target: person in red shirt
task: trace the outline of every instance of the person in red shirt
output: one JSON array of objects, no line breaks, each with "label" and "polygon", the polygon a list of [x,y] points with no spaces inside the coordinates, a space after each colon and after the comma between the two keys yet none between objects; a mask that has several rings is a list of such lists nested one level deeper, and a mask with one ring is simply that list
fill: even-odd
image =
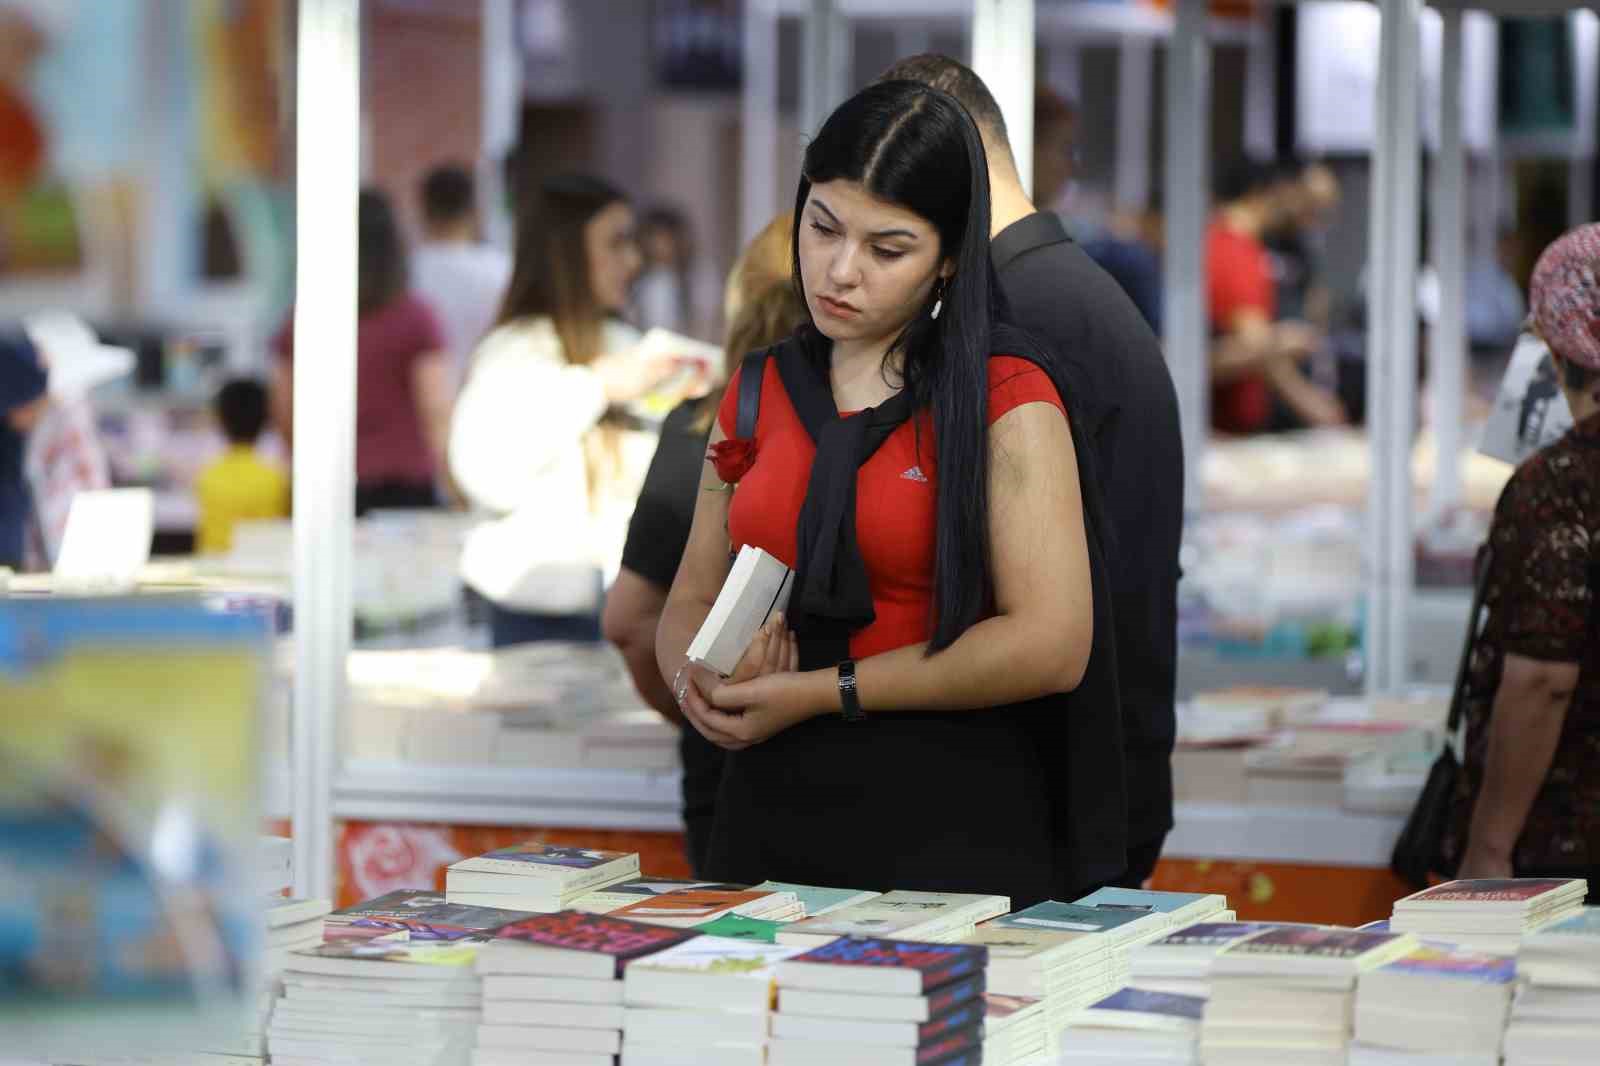
[{"label": "person in red shirt", "polygon": [[1291,180],[1274,168],[1247,162],[1232,170],[1220,190],[1221,204],[1207,231],[1206,254],[1208,311],[1211,324],[1212,425],[1220,431],[1239,434],[1263,433],[1271,421],[1275,397],[1307,425],[1336,425],[1347,421],[1338,399],[1306,378],[1299,363],[1322,343],[1317,331],[1303,322],[1279,321],[1270,258],[1261,238],[1264,233],[1287,222],[1292,204],[1287,187]]},{"label": "person in red shirt", "polygon": [[[974,122],[950,96],[917,82],[881,81],[840,106],[808,146],[796,200],[795,277],[811,320],[783,344],[748,359],[726,392],[684,557],[658,627],[657,661],[691,724],[728,752],[704,874],[737,882],[770,878],[814,884],[1003,893],[1020,906],[1119,875],[1126,863],[1126,812],[1114,646],[1092,451],[1076,433],[1053,361],[1020,332],[997,321],[985,157]],[[757,546],[796,569],[787,617],[759,635],[730,679],[685,657],[729,573],[729,543]],[[759,374],[760,407],[752,435],[736,440],[748,375]]]}]

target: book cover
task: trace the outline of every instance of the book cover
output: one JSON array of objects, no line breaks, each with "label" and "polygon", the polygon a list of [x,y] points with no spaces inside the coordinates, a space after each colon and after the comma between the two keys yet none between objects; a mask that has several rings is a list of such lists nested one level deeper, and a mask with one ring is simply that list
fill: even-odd
[{"label": "book cover", "polygon": [[[1207,1000],[1203,997],[1149,991],[1132,987],[1122,989],[1108,997],[1095,1003],[1087,1009],[1098,1012],[1123,1012],[1131,1014],[1153,1015],[1190,1021],[1197,1024],[1201,1022]],[[1096,1022],[1110,1019],[1097,1018]]]},{"label": "book cover", "polygon": [[989,994],[984,997],[985,1001],[986,1016],[991,1024],[1008,1019],[1042,1002],[1039,998],[1023,996]]},{"label": "book cover", "polygon": [[621,918],[636,917],[641,919],[708,920],[727,911],[773,897],[773,893],[750,890],[733,892],[708,890],[684,890],[661,895],[645,897],[638,902],[613,912],[613,916]]},{"label": "book cover", "polygon": [[1103,933],[1145,918],[1151,913],[1143,910],[1113,909],[1047,901],[1018,912],[995,919],[990,925],[1017,928],[1036,928],[1076,932]]},{"label": "book cover", "polygon": [[[792,932],[815,936],[850,936],[883,937],[933,921],[962,909],[992,902],[995,914],[1004,913],[1005,898],[965,894],[916,892],[896,890],[860,904],[837,910],[820,918],[807,918],[788,927]],[[975,914],[974,921],[992,917],[990,913]]]},{"label": "book cover", "polygon": [[794,958],[805,949],[788,946],[714,937],[695,936],[689,940],[631,964],[628,969],[644,968],[735,976],[760,974],[777,963]]},{"label": "book cover", "polygon": [[1541,937],[1546,935],[1600,938],[1600,906],[1584,907],[1577,913],[1541,928],[1536,932]]},{"label": "book cover", "polygon": [[610,886],[594,895],[608,894],[625,895],[633,897],[652,897],[687,891],[746,892],[752,890],[750,886],[688,879],[641,877]]},{"label": "book cover", "polygon": [[970,1028],[946,1035],[924,1044],[917,1049],[916,1061],[919,1066],[932,1066],[945,1063],[953,1057],[978,1050],[981,1046],[982,1036],[981,1025],[974,1024]]},{"label": "book cover", "polygon": [[[947,984],[928,994],[927,999],[929,1017],[934,1017],[970,1000],[984,996],[986,989],[986,974],[979,974]],[[1023,999],[1023,997],[996,997],[1001,999],[1008,998]]]},{"label": "book cover", "polygon": [[627,961],[655,953],[695,938],[695,932],[624,920],[611,916],[565,911],[552,914],[534,915],[498,928],[493,935],[495,940],[508,940],[544,947],[612,956],[617,961],[619,973]]},{"label": "book cover", "polygon": [[443,903],[403,917],[379,916],[362,917],[350,922],[347,928],[351,931],[371,931],[375,936],[404,931],[412,941],[453,941],[475,936],[490,935],[503,926],[535,916],[531,913],[490,907]]},{"label": "book cover", "polygon": [[748,917],[729,913],[694,928],[696,932],[710,936],[772,944],[776,944],[776,936],[783,923]]},{"label": "book cover", "polygon": [[1361,931],[1387,933],[1392,932],[1391,923],[1389,919],[1381,919],[1366,924],[1357,928]]},{"label": "book cover", "polygon": [[365,918],[410,918],[423,911],[446,904],[446,895],[430,890],[405,889],[391,892],[348,908],[333,911],[327,917],[328,925],[347,924]]},{"label": "book cover", "polygon": [[1380,968],[1378,972],[1465,981],[1482,984],[1503,985],[1514,983],[1517,976],[1516,960],[1509,957],[1449,950],[1445,948],[1424,945],[1405,956]]},{"label": "book cover", "polygon": [[1390,947],[1405,937],[1401,934],[1366,932],[1360,930],[1326,927],[1275,928],[1226,948],[1223,954],[1234,957],[1271,955],[1355,960]]},{"label": "book cover", "polygon": [[[1218,922],[1214,923],[1198,923],[1173,932],[1151,943],[1150,947],[1222,947],[1269,930],[1294,927],[1283,923],[1237,922]],[[1384,928],[1381,932],[1388,933],[1387,922],[1383,922]]]},{"label": "book cover", "polygon": [[882,893],[870,891],[790,884],[773,881],[767,881],[755,886],[755,890],[792,892],[804,906],[806,917],[817,917],[846,907],[868,902],[880,897]]},{"label": "book cover", "polygon": [[795,964],[830,965],[844,967],[887,968],[918,971],[921,975],[921,988],[925,992],[984,970],[988,962],[988,950],[981,945],[961,944],[934,944],[866,938],[842,938],[789,960]]},{"label": "book cover", "polygon": [[470,970],[485,940],[447,942],[416,942],[389,937],[375,939],[326,943],[295,954],[309,958],[332,960],[346,960]]},{"label": "book cover", "polygon": [[637,858],[634,854],[552,844],[534,841],[511,846],[452,864],[451,871],[504,873],[536,877],[569,877],[575,871],[590,871],[609,864]]},{"label": "book cover", "polygon": [[747,544],[741,547],[715,602],[687,650],[689,660],[702,662],[725,677],[734,671],[757,633],[768,619],[785,608],[792,588],[794,572],[783,563],[763,550]]},{"label": "book cover", "polygon": [[1077,901],[1075,905],[1090,908],[1127,910],[1148,913],[1170,914],[1191,906],[1209,901],[1215,901],[1218,909],[1222,909],[1226,901],[1221,897],[1204,894],[1133,890],[1107,886]]},{"label": "book cover", "polygon": [[1530,878],[1526,879],[1484,879],[1451,881],[1419,892],[1398,901],[1396,909],[1431,903],[1531,903],[1547,895],[1559,894],[1578,883],[1574,879]]}]

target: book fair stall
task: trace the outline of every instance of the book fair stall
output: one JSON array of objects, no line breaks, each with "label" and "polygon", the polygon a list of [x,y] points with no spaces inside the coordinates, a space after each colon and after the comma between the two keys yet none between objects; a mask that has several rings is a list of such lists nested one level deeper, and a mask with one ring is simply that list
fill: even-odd
[{"label": "book fair stall", "polygon": [[[1575,13],[1584,140],[1570,151],[1593,161],[1600,18],[1578,4],[1380,0],[1370,12],[1376,42],[1367,297],[1366,427],[1266,441],[1210,439],[1204,255],[1214,42],[1244,46],[1256,79],[1272,80],[1265,23],[1188,0],[1138,8],[1021,0],[938,0],[925,14],[970,27],[972,61],[1017,131],[1032,130],[1035,52],[1113,40],[1135,66],[1164,50],[1165,99],[1130,89],[1123,129],[1163,113],[1166,350],[1182,413],[1188,476],[1173,829],[1149,885],[1018,907],[1006,896],[927,892],[914,885],[719,884],[693,880],[685,854],[676,729],[645,705],[610,645],[551,642],[487,650],[455,569],[467,527],[451,516],[392,511],[355,519],[356,207],[363,162],[361,0],[300,0],[297,30],[296,337],[318,339],[320,370],[294,379],[293,519],[246,524],[224,558],[58,564],[54,578],[14,577],[0,599],[0,704],[43,706],[41,716],[4,715],[0,878],[0,929],[0,978],[0,1065],[431,1066],[979,1065],[1578,1066],[1600,1048],[1600,914],[1578,878],[1446,882],[1418,891],[1390,870],[1390,857],[1440,749],[1471,595],[1471,557],[1510,468],[1463,439],[1468,156],[1481,149],[1466,88],[1486,77],[1473,43],[1498,14]],[[896,0],[749,0],[744,4],[740,232],[749,237],[779,208],[779,23],[801,29],[800,126],[812,129],[846,94],[851,24],[893,25]],[[1438,277],[1429,395],[1418,397],[1418,227],[1425,198]],[[149,529],[138,506],[73,519],[81,527]],[[486,42],[485,95],[506,91],[502,42]],[[507,27],[514,4],[484,0],[485,22]],[[1033,145],[1026,131],[1014,143],[1024,174]]]}]

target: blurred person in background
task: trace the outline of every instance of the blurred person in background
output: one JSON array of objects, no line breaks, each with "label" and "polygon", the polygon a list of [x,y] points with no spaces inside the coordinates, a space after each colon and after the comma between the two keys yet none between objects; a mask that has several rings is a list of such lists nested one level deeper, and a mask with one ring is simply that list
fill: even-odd
[{"label": "blurred person in background", "polygon": [[1276,282],[1277,312],[1282,319],[1303,321],[1324,332],[1329,328],[1333,298],[1326,279],[1325,250],[1327,234],[1335,221],[1343,194],[1336,175],[1324,162],[1302,164],[1292,162],[1277,168],[1281,195],[1286,199],[1278,226],[1264,234],[1264,243],[1268,246]]},{"label": "blurred person in background", "polygon": [[1576,424],[1566,435],[1519,466],[1499,498],[1488,540],[1491,557],[1485,601],[1488,618],[1470,653],[1466,697],[1466,745],[1453,825],[1445,836],[1445,856],[1463,878],[1552,876],[1588,878],[1591,904],[1600,892],[1600,224],[1572,230],[1546,250],[1535,268],[1530,294],[1534,330],[1548,347]]},{"label": "blurred person in background", "polygon": [[[410,290],[407,254],[391,203],[383,193],[369,188],[360,194],[358,213],[358,304],[356,438],[356,514],[362,515],[373,509],[429,508],[439,505],[435,477],[442,469],[453,397],[446,343],[432,310]],[[272,344],[278,356],[274,367],[271,393],[273,422],[285,442],[292,446],[294,369],[297,357],[292,312]],[[316,351],[300,353],[315,374]]]},{"label": "blurred person in background", "polygon": [[226,453],[203,470],[197,480],[195,490],[199,511],[196,551],[203,554],[226,553],[232,546],[234,528],[239,521],[285,518],[290,514],[290,484],[285,471],[258,456],[255,447],[268,422],[268,391],[255,380],[237,379],[227,382],[218,392],[213,408],[228,445]]},{"label": "blurred person in background", "polygon": [[1272,429],[1275,403],[1281,403],[1305,426],[1343,425],[1348,418],[1336,395],[1311,381],[1301,366],[1323,343],[1322,333],[1303,321],[1283,319],[1279,313],[1271,262],[1263,237],[1293,221],[1294,202],[1292,185],[1278,168],[1245,160],[1230,169],[1220,184],[1217,209],[1206,235],[1209,316],[1211,321],[1212,425],[1219,431],[1238,434],[1262,433]]},{"label": "blurred person in background", "polygon": [[622,192],[600,178],[573,173],[545,178],[521,206],[512,278],[494,330],[477,346],[450,432],[450,470],[467,499],[487,519],[469,534],[461,563],[465,584],[490,602],[491,638],[495,646],[546,640],[599,641],[602,587],[618,568],[627,527],[655,443],[653,435],[626,428],[606,415],[611,409],[642,397],[675,372],[675,361],[638,352],[639,333],[620,320],[641,267],[633,210]]},{"label": "blurred person in background", "polygon": [[452,381],[457,389],[465,379],[467,357],[492,327],[511,274],[511,258],[501,250],[483,241],[474,181],[471,171],[462,165],[446,164],[432,168],[422,180],[420,191],[424,238],[412,256],[413,288],[437,314],[450,361]]},{"label": "blurred person in background", "polygon": [[0,334],[0,567],[18,570],[23,564],[27,530],[33,514],[31,496],[24,470],[27,437],[43,417],[48,407],[48,374],[33,345],[24,334],[7,330]]},{"label": "blurred person in background", "polygon": [[[697,877],[703,874],[723,762],[722,751],[686,722],[657,666],[655,643],[657,625],[688,540],[710,431],[722,398],[721,389],[702,399],[686,401],[668,416],[629,527],[619,577],[608,593],[603,620],[605,635],[622,653],[639,693],[654,708],[679,727],[684,821],[690,862]],[[771,222],[744,251],[729,275],[725,304],[728,327],[725,343],[726,375],[731,376],[747,353],[777,344],[806,321],[806,311],[791,281],[793,216],[787,212]]]},{"label": "blurred person in background", "polygon": [[639,225],[639,241],[645,267],[634,289],[638,324],[644,329],[659,327],[685,333],[691,321],[689,268],[692,252],[688,223],[681,211],[671,207],[660,206],[643,213]]},{"label": "blurred person in background", "polygon": [[[1110,565],[1128,802],[1126,870],[1107,875],[1117,883],[1138,888],[1151,876],[1173,820],[1170,757],[1175,737],[1176,604],[1183,512],[1184,458],[1176,395],[1160,344],[1132,302],[1069,235],[1056,213],[1037,210],[1022,188],[999,105],[980,78],[967,67],[943,55],[919,55],[896,63],[882,78],[906,78],[950,92],[974,118],[984,148],[991,205],[991,259],[1010,319],[1049,346],[1073,386],[1075,410],[1093,447],[1115,543],[1106,552],[1126,565]],[[1062,109],[1045,108],[1046,128],[1060,130]],[[1046,168],[1058,181],[1070,178],[1070,169]],[[1051,154],[1068,161],[1070,153],[1058,147]],[[1089,887],[1081,881],[1068,890]]]}]

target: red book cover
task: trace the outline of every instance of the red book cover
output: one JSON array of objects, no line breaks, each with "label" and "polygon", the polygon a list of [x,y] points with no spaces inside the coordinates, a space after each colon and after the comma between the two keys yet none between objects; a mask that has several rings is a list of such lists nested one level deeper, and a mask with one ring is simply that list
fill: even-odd
[{"label": "red book cover", "polygon": [[985,946],[922,943],[864,938],[843,938],[790,960],[794,963],[824,964],[841,966],[909,969],[921,972],[923,990],[927,991],[966,977],[983,973],[987,966],[988,952]]},{"label": "red book cover", "polygon": [[495,940],[511,940],[538,946],[607,955],[616,960],[618,974],[626,962],[673,946],[696,937],[696,932],[618,919],[612,916],[587,914],[574,911],[563,911],[558,913],[538,915],[498,928],[493,935]]},{"label": "red book cover", "polygon": [[1544,878],[1540,879],[1487,879],[1451,881],[1416,894],[1404,902],[1412,903],[1439,902],[1480,902],[1485,903],[1514,902],[1529,902],[1572,883],[1569,879]]}]

